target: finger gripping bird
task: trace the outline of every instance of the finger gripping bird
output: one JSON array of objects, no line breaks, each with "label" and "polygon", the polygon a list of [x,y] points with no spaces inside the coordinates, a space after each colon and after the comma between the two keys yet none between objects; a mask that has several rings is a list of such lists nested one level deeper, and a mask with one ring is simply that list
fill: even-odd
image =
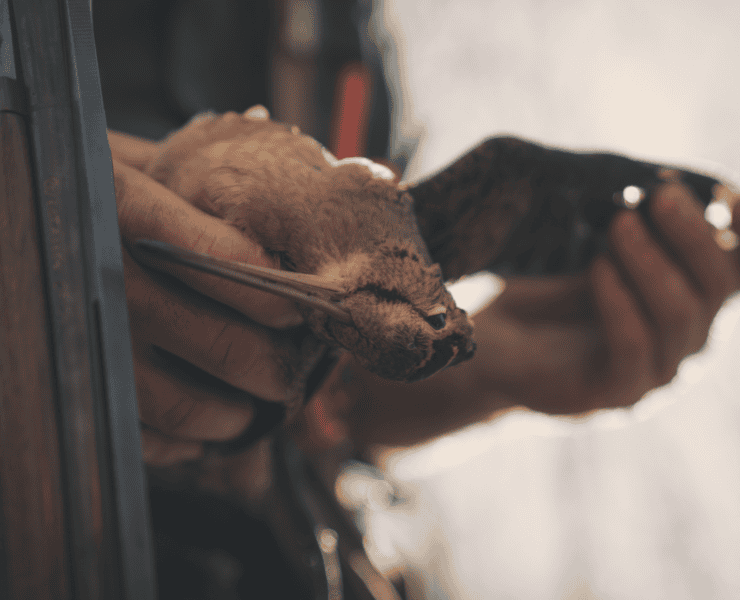
[{"label": "finger gripping bird", "polygon": [[[388,380],[415,381],[472,357],[475,348],[471,323],[444,286],[440,267],[432,262],[416,224],[412,196],[393,182],[392,171],[364,158],[338,160],[315,140],[292,127],[271,120],[265,108],[256,106],[243,113],[203,114],[162,142],[162,152],[148,167],[149,175],[203,211],[227,221],[280,260],[280,273],[269,269],[254,270],[242,265],[253,277],[271,279],[276,285],[299,290],[293,297],[309,301],[301,308],[312,331],[324,342],[350,350],[364,367]],[[321,303],[334,304],[339,310],[327,310]]]}]

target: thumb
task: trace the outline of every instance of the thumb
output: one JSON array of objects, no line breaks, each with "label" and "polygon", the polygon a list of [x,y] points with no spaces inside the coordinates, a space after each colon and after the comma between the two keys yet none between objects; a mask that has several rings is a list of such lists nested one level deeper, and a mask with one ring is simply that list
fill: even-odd
[{"label": "thumb", "polygon": [[[269,257],[263,248],[223,221],[194,207],[168,189],[138,170],[115,159],[113,161],[119,226],[124,245],[131,245],[138,239],[153,239],[226,260],[234,260],[264,267],[277,268],[276,261]],[[190,287],[239,311],[255,321],[271,327],[287,327],[299,324],[303,319],[291,302],[283,298],[180,265],[171,265],[168,272]]]}]

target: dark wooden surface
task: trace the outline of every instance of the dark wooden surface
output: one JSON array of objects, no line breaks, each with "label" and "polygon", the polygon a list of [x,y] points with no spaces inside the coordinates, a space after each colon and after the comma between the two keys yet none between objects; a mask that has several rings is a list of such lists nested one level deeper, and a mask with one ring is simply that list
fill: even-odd
[{"label": "dark wooden surface", "polygon": [[[14,44],[3,48],[12,51],[19,83],[28,102],[14,114],[3,116],[3,235],[0,265],[4,270],[2,308],[5,326],[0,341],[3,405],[0,409],[0,599],[153,600],[154,576],[139,429],[112,172],[88,0],[11,0],[9,7]],[[36,265],[25,271],[16,255]],[[32,260],[18,249],[34,248]]]},{"label": "dark wooden surface", "polygon": [[66,541],[56,408],[53,386],[51,345],[39,247],[38,220],[32,195],[32,182],[23,120],[19,115],[3,112],[0,116],[0,488],[2,512],[0,517],[0,572],[0,598],[45,600],[69,597],[68,556]]},{"label": "dark wooden surface", "polygon": [[105,529],[102,502],[106,502],[105,490],[101,489],[98,442],[100,415],[96,413],[94,386],[85,282],[79,204],[78,155],[73,125],[70,77],[65,55],[65,19],[60,2],[38,0],[13,1],[21,76],[28,95],[29,111],[28,130],[30,154],[36,181],[35,191],[47,292],[59,434],[62,478],[64,487],[70,573],[70,595],[76,600],[95,600],[117,596],[117,582],[108,582],[108,574],[115,575],[116,569],[105,569],[105,564],[115,565],[116,557],[110,556],[115,546],[108,543],[115,534]]}]

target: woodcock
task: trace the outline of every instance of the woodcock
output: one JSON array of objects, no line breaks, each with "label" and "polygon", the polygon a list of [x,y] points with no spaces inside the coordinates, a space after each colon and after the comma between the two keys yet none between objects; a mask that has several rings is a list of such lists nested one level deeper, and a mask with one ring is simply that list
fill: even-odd
[{"label": "woodcock", "polygon": [[[597,252],[606,251],[606,228],[619,208],[637,208],[650,224],[647,199],[665,181],[680,181],[689,186],[701,202],[737,200],[737,196],[713,177],[606,153],[577,153],[554,149],[511,137],[491,137],[435,175],[416,185],[397,185],[390,169],[364,158],[335,159],[320,143],[291,126],[272,121],[265,107],[255,106],[243,113],[203,113],[161,143],[162,153],[147,167],[150,175],[198,208],[227,221],[280,259],[281,271],[238,266],[252,282],[297,299],[313,332],[324,342],[350,350],[364,367],[389,380],[415,381],[472,357],[475,347],[471,323],[444,286],[445,281],[486,269],[504,274],[545,275],[583,270]],[[198,260],[215,262],[202,255]]]}]

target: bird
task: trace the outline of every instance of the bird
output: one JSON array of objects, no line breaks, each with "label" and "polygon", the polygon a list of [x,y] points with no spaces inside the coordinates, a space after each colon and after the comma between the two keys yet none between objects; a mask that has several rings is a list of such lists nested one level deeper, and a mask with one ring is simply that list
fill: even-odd
[{"label": "bird", "polygon": [[[226,221],[279,259],[280,269],[255,269],[243,264],[239,268],[257,279],[274,282],[265,289],[292,288],[309,327],[321,341],[351,351],[362,366],[386,379],[411,382],[426,378],[438,371],[471,358],[475,349],[472,324],[445,286],[440,267],[431,260],[417,226],[411,195],[395,182],[391,169],[364,158],[336,159],[324,146],[295,127],[272,120],[264,106],[255,106],[242,113],[203,113],[160,143],[161,152],[147,166],[147,174],[199,209]],[[189,256],[214,265],[214,259]]]},{"label": "bird", "polygon": [[[583,272],[598,253],[609,253],[606,230],[619,210],[637,210],[649,228],[656,232],[649,207],[657,188],[667,183],[681,183],[705,206],[714,204],[720,214],[730,215],[730,208],[740,200],[740,194],[735,186],[712,175],[679,166],[642,161],[616,153],[572,150],[547,146],[530,140],[509,136],[495,136],[483,140],[450,164],[419,182],[406,184],[414,202],[419,229],[434,262],[440,265],[448,281],[483,270],[504,276],[548,276]],[[723,223],[717,233],[718,243],[727,249],[738,243],[728,223]]]},{"label": "bird", "polygon": [[362,366],[386,379],[413,382],[471,358],[476,350],[472,322],[448,292],[445,283],[484,270],[504,275],[546,276],[583,271],[597,253],[609,251],[606,230],[619,209],[638,210],[652,228],[649,204],[654,191],[665,182],[682,182],[703,204],[737,202],[737,191],[713,176],[674,166],[646,162],[609,152],[575,152],[505,135],[486,138],[449,165],[418,182],[397,183],[390,169],[361,156],[337,160],[325,147],[297,127],[272,120],[267,109],[259,104],[241,113],[202,113],[162,141],[160,154],[147,166],[148,174],[203,211],[226,220],[281,260],[279,270],[229,264],[214,258],[142,239],[139,248],[291,297],[301,305],[308,324],[319,339],[352,352]]}]

